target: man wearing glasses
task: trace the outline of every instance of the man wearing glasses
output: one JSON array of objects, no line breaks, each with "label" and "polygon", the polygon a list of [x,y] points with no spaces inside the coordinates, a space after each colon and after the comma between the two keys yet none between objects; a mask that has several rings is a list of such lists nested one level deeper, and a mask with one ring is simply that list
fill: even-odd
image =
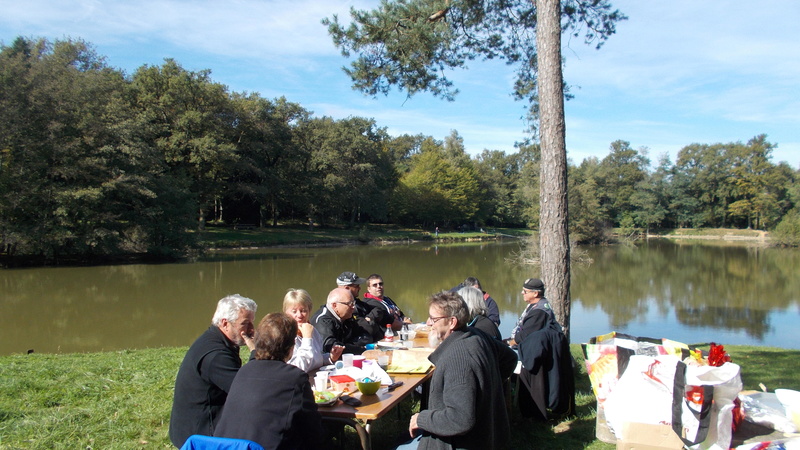
[{"label": "man wearing glasses", "polygon": [[476,329],[467,326],[469,311],[463,299],[456,293],[446,291],[433,295],[429,300],[429,317],[427,323],[431,328],[430,332],[440,339],[441,343],[428,358],[436,366],[430,382],[428,407],[411,417],[409,431],[414,440],[405,446],[412,449],[417,445],[423,448],[504,448],[508,446],[510,431],[502,384],[511,374],[517,363],[517,356],[508,346]]},{"label": "man wearing glasses", "polygon": [[353,316],[356,307],[356,303],[351,292],[347,289],[342,287],[332,290],[328,295],[326,304],[321,306],[312,319],[311,322],[323,338],[323,352],[330,352],[334,345],[344,346],[343,353],[361,354],[366,348],[366,344],[371,342],[371,337],[364,334],[361,328]]},{"label": "man wearing glasses", "polygon": [[376,342],[383,339],[387,324],[391,324],[393,320],[393,316],[389,313],[380,301],[372,298],[366,298],[362,301],[359,297],[361,285],[366,281],[353,272],[343,272],[338,276],[336,281],[338,286],[347,289],[352,295],[355,301],[355,311],[353,315],[358,324],[366,334],[371,337],[370,342]]}]

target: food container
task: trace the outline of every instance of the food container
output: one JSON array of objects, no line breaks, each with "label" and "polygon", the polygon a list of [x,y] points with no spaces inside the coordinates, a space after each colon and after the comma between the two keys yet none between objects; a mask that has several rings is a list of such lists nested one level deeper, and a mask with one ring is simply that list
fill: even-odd
[{"label": "food container", "polygon": [[371,379],[366,378],[356,382],[356,385],[359,391],[364,395],[372,395],[376,394],[381,385],[380,380],[370,381],[363,381]]},{"label": "food container", "polygon": [[350,392],[355,392],[356,388],[356,384],[354,379],[348,375],[333,375],[329,377],[331,384],[331,390],[335,391]]}]

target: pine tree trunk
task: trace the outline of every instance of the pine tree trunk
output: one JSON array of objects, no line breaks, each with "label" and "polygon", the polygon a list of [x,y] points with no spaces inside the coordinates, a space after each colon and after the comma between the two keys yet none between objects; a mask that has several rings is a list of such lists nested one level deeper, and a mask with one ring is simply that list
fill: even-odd
[{"label": "pine tree trunk", "polygon": [[546,288],[546,295],[553,307],[557,318],[564,328],[569,339],[571,302],[570,297],[570,268],[567,191],[567,162],[566,153],[563,84],[561,49],[560,0],[535,0],[537,23],[536,39],[537,43],[538,87],[540,107],[541,167],[540,194],[540,245],[542,278]]}]

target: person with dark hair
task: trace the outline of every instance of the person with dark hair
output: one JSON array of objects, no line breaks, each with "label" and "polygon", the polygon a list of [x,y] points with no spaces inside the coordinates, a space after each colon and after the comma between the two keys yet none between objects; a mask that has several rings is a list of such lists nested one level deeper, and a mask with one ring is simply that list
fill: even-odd
[{"label": "person with dark hair", "polygon": [[253,300],[236,294],[227,296],[218,301],[211,325],[190,347],[179,369],[175,383],[173,403],[169,426],[169,436],[172,443],[180,448],[190,436],[195,434],[212,436],[220,411],[225,403],[233,380],[243,364],[239,352],[240,346],[246,345],[252,351],[255,347],[253,340],[253,323],[257,305]]},{"label": "person with dark hair", "polygon": [[297,322],[285,313],[270,313],[261,320],[255,332],[255,358],[243,367],[235,377],[226,403],[214,433],[215,436],[250,440],[258,443],[266,449],[291,448],[321,448],[323,437],[322,420],[315,403],[308,376],[304,371],[286,362],[292,356],[298,329]]},{"label": "person with dark hair", "polygon": [[368,292],[363,295],[365,300],[371,299],[377,301],[383,306],[393,319],[392,328],[395,332],[401,330],[404,324],[412,323],[411,319],[405,316],[396,303],[392,299],[385,295],[384,282],[380,274],[371,274],[366,280]]},{"label": "person with dark hair", "polygon": [[487,292],[483,290],[480,281],[475,277],[469,276],[461,283],[450,290],[453,292],[458,292],[458,290],[464,287],[473,287],[479,289],[482,293],[484,301],[487,307],[487,317],[499,327],[501,322],[500,319],[499,308],[496,302]]},{"label": "person with dark hair", "polygon": [[428,407],[411,417],[408,430],[414,440],[405,446],[433,449],[489,448],[505,448],[509,444],[510,426],[501,382],[511,375],[517,363],[516,354],[502,342],[468,326],[469,310],[463,299],[456,293],[445,291],[429,297],[429,316],[427,323],[431,328],[430,332],[441,342],[428,359],[436,366],[430,382]]}]

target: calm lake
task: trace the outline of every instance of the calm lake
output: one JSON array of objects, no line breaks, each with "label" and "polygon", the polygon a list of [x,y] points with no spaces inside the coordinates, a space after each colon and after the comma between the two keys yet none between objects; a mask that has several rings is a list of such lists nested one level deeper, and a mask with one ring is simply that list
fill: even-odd
[{"label": "calm lake", "polygon": [[[365,278],[373,272],[383,275],[387,292],[416,322],[427,319],[426,297],[431,293],[453,287],[468,276],[477,276],[501,308],[503,336],[508,336],[524,306],[520,290],[524,278],[541,275],[537,266],[516,266],[506,261],[521,248],[519,242],[434,245],[430,244],[226,251],[192,263],[0,270],[0,311],[5,319],[0,355],[23,353],[33,348],[37,353],[86,352],[168,346],[188,346],[209,324],[218,298],[235,292],[253,299],[260,305],[256,318],[281,309],[282,298],[288,288],[308,289],[317,308],[325,299],[339,273],[348,269]],[[633,246],[587,247],[592,264],[572,267],[572,343],[586,342],[588,338],[614,330],[640,336],[665,337],[687,343],[748,344],[800,349],[800,251],[795,250],[669,242],[660,239]]]}]

